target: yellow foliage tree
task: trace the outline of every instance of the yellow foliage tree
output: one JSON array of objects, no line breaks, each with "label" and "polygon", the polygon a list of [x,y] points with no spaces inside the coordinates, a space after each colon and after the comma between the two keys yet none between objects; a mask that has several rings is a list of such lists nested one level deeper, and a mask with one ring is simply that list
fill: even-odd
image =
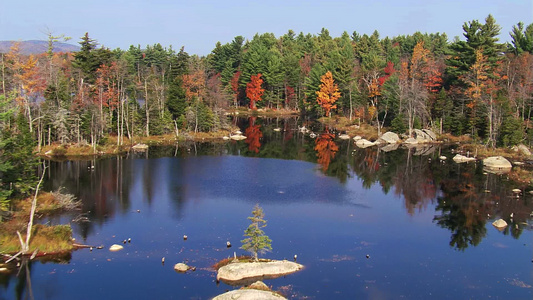
[{"label": "yellow foliage tree", "polygon": [[341,95],[338,89],[338,85],[334,83],[334,80],[330,71],[329,71],[321,77],[321,81],[320,90],[316,92],[318,104],[324,109],[326,116],[329,116],[331,109],[337,108],[335,103]]}]

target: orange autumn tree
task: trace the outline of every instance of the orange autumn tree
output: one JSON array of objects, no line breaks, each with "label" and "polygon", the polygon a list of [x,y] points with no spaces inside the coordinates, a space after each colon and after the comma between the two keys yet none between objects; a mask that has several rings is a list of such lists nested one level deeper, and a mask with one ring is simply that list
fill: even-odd
[{"label": "orange autumn tree", "polygon": [[261,86],[263,82],[261,78],[262,74],[258,73],[257,75],[253,75],[251,76],[251,80],[246,86],[246,95],[250,100],[250,108],[252,109],[256,109],[256,107],[255,103],[262,100],[262,95],[263,97],[264,90]]},{"label": "orange autumn tree", "polygon": [[317,99],[318,104],[324,109],[326,116],[330,116],[330,110],[338,107],[334,104],[338,99],[341,95],[338,89],[338,85],[334,83],[334,80],[330,71],[328,71],[321,77],[321,81],[320,90],[316,91]]}]

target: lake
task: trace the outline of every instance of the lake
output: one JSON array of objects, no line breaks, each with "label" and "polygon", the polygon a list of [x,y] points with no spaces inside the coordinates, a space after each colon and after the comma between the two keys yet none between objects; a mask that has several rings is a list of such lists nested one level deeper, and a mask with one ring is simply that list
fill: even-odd
[{"label": "lake", "polygon": [[[82,161],[50,161],[45,186],[46,191],[60,188],[82,200],[83,210],[40,219],[40,223],[71,223],[76,240],[87,245],[104,246],[101,250],[80,249],[65,257],[32,262],[18,274],[0,275],[0,299],[208,299],[237,287],[217,282],[213,264],[222,259],[246,253],[239,248],[254,205],[260,204],[268,222],[263,231],[272,239],[272,251],[260,257],[293,260],[294,254],[305,267],[301,272],[265,281],[266,285],[292,299],[531,299],[533,280],[533,244],[532,226],[533,198],[527,187],[513,182],[505,175],[486,173],[480,163],[456,164],[451,159],[460,146],[433,146],[385,151],[373,147],[359,150],[352,140],[341,140],[334,130],[307,125],[319,135],[315,138],[301,132],[295,119],[252,119],[239,123],[247,140],[212,143],[186,143],[171,147],[150,148],[146,153],[131,153],[126,156]],[[183,261],[197,270],[176,274],[173,265]],[[510,224],[502,232],[490,224],[500,217]],[[112,244],[124,245],[124,249],[117,252],[107,251]],[[523,189],[517,197],[511,190],[515,188]]]}]

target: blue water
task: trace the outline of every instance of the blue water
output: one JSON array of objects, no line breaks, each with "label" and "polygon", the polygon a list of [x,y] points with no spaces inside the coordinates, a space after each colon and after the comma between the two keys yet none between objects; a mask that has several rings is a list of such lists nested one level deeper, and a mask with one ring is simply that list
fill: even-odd
[{"label": "blue water", "polygon": [[[264,231],[272,240],[273,251],[265,254],[265,258],[292,260],[295,254],[305,269],[297,273],[265,281],[268,285],[294,299],[531,299],[533,282],[532,231],[526,225],[532,199],[528,194],[518,200],[503,196],[505,191],[483,194],[484,185],[477,188],[474,202],[490,212],[491,216],[481,216],[481,235],[472,234],[469,240],[481,239],[460,248],[450,244],[454,232],[437,224],[435,217],[443,214],[436,206],[455,201],[460,204],[467,200],[457,200],[448,187],[451,180],[461,183],[471,177],[505,189],[504,176],[478,174],[476,166],[443,165],[431,166],[426,157],[414,157],[424,167],[415,167],[411,177],[431,178],[425,186],[416,186],[413,190],[423,194],[415,203],[406,200],[407,190],[419,182],[400,184],[402,171],[397,171],[392,184],[384,179],[369,183],[365,170],[355,170],[359,157],[349,158],[348,176],[344,181],[328,175],[315,162],[229,155],[188,155],[177,157],[146,158],[141,156],[93,161],[51,162],[47,187],[51,190],[61,186],[84,202],[83,210],[41,220],[45,223],[71,223],[78,242],[90,245],[105,245],[103,250],[78,249],[65,263],[30,263],[28,281],[25,272],[1,277],[0,299],[30,298],[30,293],[37,299],[207,299],[236,288],[216,281],[212,265],[221,259],[246,253],[239,248],[254,205],[259,204],[263,208],[268,224]],[[515,215],[522,216],[518,238],[508,231],[500,232],[491,225],[496,213],[507,214],[507,207],[514,207]],[[381,163],[380,174],[388,174],[384,168],[400,168],[391,161],[407,161],[381,153],[378,159]],[[173,271],[173,264],[183,261],[197,269],[184,274]],[[122,251],[110,252],[107,247],[131,238]],[[70,221],[84,211],[92,222],[78,223]],[[474,230],[466,222],[461,229]],[[485,208],[496,199],[501,203]],[[225,241],[230,241],[234,246],[227,249]],[[368,152],[359,155],[368,157]]]}]

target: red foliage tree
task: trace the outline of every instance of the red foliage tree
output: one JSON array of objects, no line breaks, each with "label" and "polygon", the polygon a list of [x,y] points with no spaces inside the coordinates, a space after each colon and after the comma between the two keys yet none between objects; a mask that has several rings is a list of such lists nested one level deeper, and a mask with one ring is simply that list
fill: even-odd
[{"label": "red foliage tree", "polygon": [[262,74],[260,72],[259,74],[251,76],[251,80],[246,86],[246,95],[250,100],[250,108],[252,109],[256,109],[256,107],[255,103],[262,100],[262,95],[263,97],[264,90],[261,86],[263,82],[261,78]]}]

